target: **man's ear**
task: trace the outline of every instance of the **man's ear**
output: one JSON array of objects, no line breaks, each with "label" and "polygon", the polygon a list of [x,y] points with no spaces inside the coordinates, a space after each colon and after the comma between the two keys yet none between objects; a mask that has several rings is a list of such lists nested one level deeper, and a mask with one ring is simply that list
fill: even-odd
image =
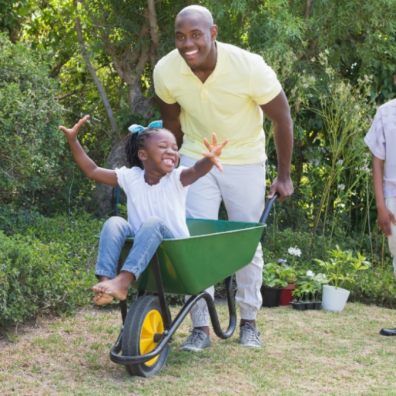
[{"label": "man's ear", "polygon": [[139,151],[138,149],[138,157],[141,161],[145,161],[147,158],[148,157],[146,151],[144,149],[140,149]]},{"label": "man's ear", "polygon": [[217,37],[218,31],[217,25],[212,25],[210,28],[211,37],[213,41],[215,41]]}]

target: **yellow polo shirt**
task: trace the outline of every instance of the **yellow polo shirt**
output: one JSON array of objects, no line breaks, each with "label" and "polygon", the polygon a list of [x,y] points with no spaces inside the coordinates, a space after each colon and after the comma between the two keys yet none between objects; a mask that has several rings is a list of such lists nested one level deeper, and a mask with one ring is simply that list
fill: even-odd
[{"label": "yellow polo shirt", "polygon": [[249,164],[262,162],[266,160],[265,147],[265,136],[263,128],[263,112],[259,106],[268,103],[278,95],[282,89],[274,71],[266,64],[261,56],[254,54],[232,45],[217,42],[217,63],[215,69],[204,83],[194,74],[176,49],[159,60],[154,69],[153,75],[155,91],[159,98],[169,104],[177,103],[181,106],[180,121],[184,135],[181,153],[190,157],[198,159],[202,157],[202,152],[207,150],[202,143],[204,136],[210,140],[212,132],[216,133],[219,141],[229,140],[228,144],[223,151],[221,158],[223,164]]}]

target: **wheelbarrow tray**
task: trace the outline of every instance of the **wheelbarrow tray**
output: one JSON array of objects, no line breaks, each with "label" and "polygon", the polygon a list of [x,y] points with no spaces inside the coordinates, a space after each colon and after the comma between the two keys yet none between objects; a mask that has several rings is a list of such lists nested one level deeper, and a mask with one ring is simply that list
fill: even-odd
[{"label": "wheelbarrow tray", "polygon": [[[176,294],[196,294],[221,281],[251,262],[263,232],[264,224],[258,223],[200,219],[188,219],[187,223],[191,237],[178,239],[164,239],[157,251],[160,267],[161,276],[165,292]],[[135,284],[136,289],[156,292],[157,288],[153,272],[150,264]]]}]

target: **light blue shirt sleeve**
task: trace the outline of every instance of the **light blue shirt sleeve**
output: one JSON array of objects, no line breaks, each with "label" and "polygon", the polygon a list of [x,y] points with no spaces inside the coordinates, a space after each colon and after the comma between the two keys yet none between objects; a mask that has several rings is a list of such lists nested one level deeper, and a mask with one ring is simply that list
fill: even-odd
[{"label": "light blue shirt sleeve", "polygon": [[364,139],[364,141],[374,156],[382,160],[385,160],[386,146],[384,128],[381,111],[381,109],[378,109],[371,126],[369,130]]}]

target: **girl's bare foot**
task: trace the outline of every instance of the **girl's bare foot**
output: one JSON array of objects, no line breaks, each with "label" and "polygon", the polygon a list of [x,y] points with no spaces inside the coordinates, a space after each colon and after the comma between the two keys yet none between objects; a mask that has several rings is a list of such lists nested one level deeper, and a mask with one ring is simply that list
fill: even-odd
[{"label": "girl's bare foot", "polygon": [[95,293],[95,295],[93,298],[93,302],[97,305],[107,305],[111,303],[114,299],[114,297],[112,295],[103,293]]},{"label": "girl's bare foot", "polygon": [[134,279],[134,275],[128,272],[122,271],[118,276],[113,279],[109,280],[105,280],[100,282],[91,288],[95,294],[94,300],[95,304],[100,305],[104,305],[108,304],[112,302],[114,298],[121,301],[127,298],[129,286]]}]

